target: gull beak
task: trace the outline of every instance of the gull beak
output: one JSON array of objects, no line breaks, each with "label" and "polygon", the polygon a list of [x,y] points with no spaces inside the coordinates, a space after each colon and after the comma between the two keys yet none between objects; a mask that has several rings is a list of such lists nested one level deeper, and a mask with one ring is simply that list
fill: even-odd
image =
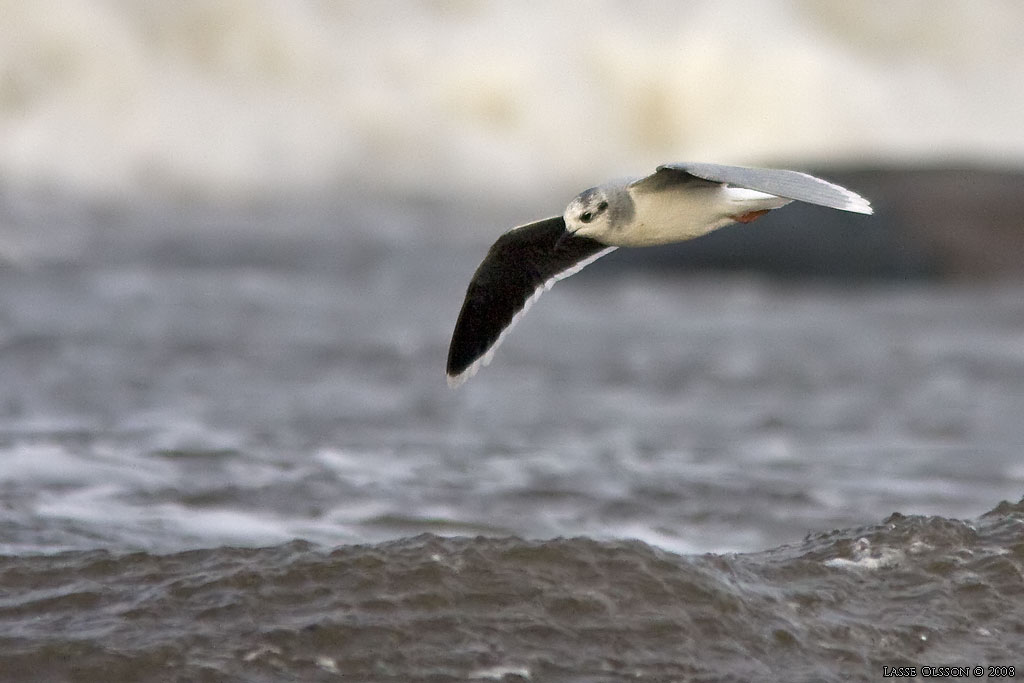
[{"label": "gull beak", "polygon": [[557,251],[566,239],[574,235],[575,233],[567,229],[566,228],[556,241],[551,251]]}]

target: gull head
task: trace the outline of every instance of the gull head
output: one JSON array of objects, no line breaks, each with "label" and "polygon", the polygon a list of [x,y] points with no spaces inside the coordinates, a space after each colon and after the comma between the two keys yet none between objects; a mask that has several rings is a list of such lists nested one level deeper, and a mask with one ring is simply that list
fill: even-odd
[{"label": "gull head", "polygon": [[603,188],[595,187],[582,192],[571,201],[566,209],[563,217],[568,231],[576,235],[599,239],[611,231],[611,213],[608,194]]}]

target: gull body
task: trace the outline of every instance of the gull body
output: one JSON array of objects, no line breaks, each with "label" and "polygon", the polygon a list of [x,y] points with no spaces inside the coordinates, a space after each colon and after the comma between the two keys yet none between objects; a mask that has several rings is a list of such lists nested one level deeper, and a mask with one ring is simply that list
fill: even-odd
[{"label": "gull body", "polygon": [[544,291],[617,247],[651,246],[694,239],[733,222],[749,223],[768,212],[796,201],[862,214],[873,213],[869,202],[855,192],[808,174],[787,170],[750,168],[701,163],[680,163],[660,166],[652,175],[613,181],[583,191],[570,201],[563,214],[514,228],[499,237],[473,275],[454,330],[448,356],[447,375],[449,386],[458,386],[489,362],[508,332]]},{"label": "gull body", "polygon": [[[645,187],[636,177],[611,182],[585,191],[572,200],[563,215],[567,230],[575,235],[589,237],[610,246],[623,247],[651,246],[672,243],[696,238],[755,213],[779,208],[793,201],[754,190],[715,183],[682,181],[661,183],[659,188]],[[582,220],[589,214],[590,221]]]}]

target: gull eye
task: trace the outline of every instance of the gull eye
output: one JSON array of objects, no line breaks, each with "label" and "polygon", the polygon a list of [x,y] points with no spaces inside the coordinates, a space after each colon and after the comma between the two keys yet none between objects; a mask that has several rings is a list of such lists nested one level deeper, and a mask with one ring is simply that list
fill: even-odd
[{"label": "gull eye", "polygon": [[608,202],[606,201],[601,201],[597,207],[598,212],[604,211],[608,206]]},{"label": "gull eye", "polygon": [[584,223],[588,223],[593,219],[593,214],[589,211],[580,214],[580,220]]}]

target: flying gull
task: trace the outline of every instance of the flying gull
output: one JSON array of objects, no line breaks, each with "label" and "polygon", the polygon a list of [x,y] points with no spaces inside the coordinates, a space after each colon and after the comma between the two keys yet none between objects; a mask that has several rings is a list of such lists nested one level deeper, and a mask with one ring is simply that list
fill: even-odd
[{"label": "flying gull", "polygon": [[739,167],[702,163],[678,163],[659,166],[651,176],[613,181],[584,191],[571,201],[563,214],[514,228],[499,237],[473,275],[453,333],[447,363],[448,385],[457,387],[491,361],[497,348],[511,329],[543,292],[616,248],[658,245],[692,239],[734,222],[749,223],[772,210],[796,201],[863,214],[873,213],[869,200],[836,184],[796,171]]}]

